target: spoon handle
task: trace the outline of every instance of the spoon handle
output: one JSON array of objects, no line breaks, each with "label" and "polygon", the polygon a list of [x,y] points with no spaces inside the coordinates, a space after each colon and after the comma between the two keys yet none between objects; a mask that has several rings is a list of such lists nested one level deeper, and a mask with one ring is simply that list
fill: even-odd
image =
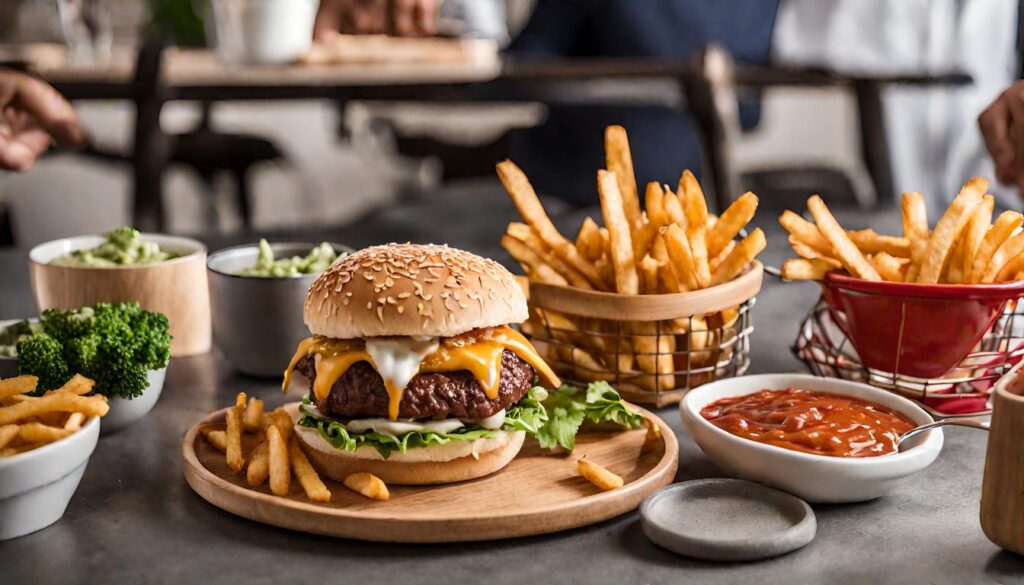
[{"label": "spoon handle", "polygon": [[919,426],[907,432],[900,436],[899,442],[902,443],[919,434],[934,428],[945,426],[961,426],[975,428],[984,430],[988,430],[990,425],[989,421],[983,421],[971,418],[952,418],[937,421]]}]

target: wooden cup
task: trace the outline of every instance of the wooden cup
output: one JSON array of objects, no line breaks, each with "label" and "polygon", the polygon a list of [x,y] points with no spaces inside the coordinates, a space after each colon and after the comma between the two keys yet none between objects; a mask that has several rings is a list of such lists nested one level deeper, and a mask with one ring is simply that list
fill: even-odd
[{"label": "wooden cup", "polygon": [[95,247],[105,240],[99,236],[80,236],[51,241],[35,247],[29,253],[30,277],[39,311],[50,308],[73,309],[105,302],[137,301],[145,309],[163,313],[168,317],[172,338],[171,353],[173,357],[187,356],[208,352],[211,347],[211,326],[210,305],[206,266],[206,247],[201,243],[192,239],[155,234],[143,234],[144,240],[157,242],[163,250],[179,254],[179,258],[152,264],[106,267],[59,266],[48,263],[75,250]]},{"label": "wooden cup", "polygon": [[1021,456],[1024,451],[1024,368],[1024,364],[1017,364],[995,387],[993,393],[993,411],[985,461],[980,510],[980,522],[985,535],[996,545],[1018,554],[1024,554],[1024,461]]}]

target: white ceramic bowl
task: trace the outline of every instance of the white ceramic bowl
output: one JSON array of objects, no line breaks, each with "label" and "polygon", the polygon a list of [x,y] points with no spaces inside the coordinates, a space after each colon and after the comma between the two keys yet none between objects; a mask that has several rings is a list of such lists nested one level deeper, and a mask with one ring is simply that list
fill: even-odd
[{"label": "white ceramic bowl", "polygon": [[848,396],[874,402],[899,412],[919,425],[933,421],[929,414],[909,400],[866,384],[802,374],[770,374],[748,376],[719,380],[690,391],[679,405],[683,426],[705,453],[729,474],[782,489],[809,501],[819,503],[839,503],[865,501],[885,495],[912,475],[924,469],[934,461],[943,446],[942,429],[931,430],[911,440],[910,447],[899,453],[877,457],[857,458],[843,458],[803,453],[757,442],[736,436],[711,424],[699,413],[703,407],[719,399],[747,395],[761,391],[794,388]]},{"label": "white ceramic bowl", "polygon": [[102,434],[108,434],[123,429],[141,419],[153,409],[159,398],[165,381],[166,367],[159,370],[152,370],[147,373],[147,377],[149,384],[141,396],[131,399],[116,397],[109,400],[109,410],[103,419]]},{"label": "white ceramic bowl", "polygon": [[63,266],[49,263],[73,251],[96,247],[106,240],[100,235],[68,237],[40,244],[29,251],[30,279],[39,311],[49,308],[75,309],[103,302],[137,301],[144,309],[164,313],[169,320],[172,358],[209,352],[211,345],[211,329],[210,306],[206,269],[206,248],[201,242],[187,238],[157,234],[142,233],[142,240],[157,243],[161,249],[178,254],[177,258],[155,263],[120,266]]},{"label": "white ceramic bowl", "polygon": [[97,443],[100,427],[100,419],[92,417],[76,432],[63,439],[37,449],[7,458],[0,458],[0,541],[14,538],[28,534],[49,526],[61,518],[85,470],[87,462]]}]

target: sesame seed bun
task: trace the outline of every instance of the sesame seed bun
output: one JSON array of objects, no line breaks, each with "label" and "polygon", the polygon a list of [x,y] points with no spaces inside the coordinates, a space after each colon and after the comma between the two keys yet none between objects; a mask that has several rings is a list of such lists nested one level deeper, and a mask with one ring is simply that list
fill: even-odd
[{"label": "sesame seed bun", "polygon": [[441,245],[389,244],[363,249],[337,261],[317,278],[310,287],[304,307],[304,320],[312,334],[339,339],[385,336],[417,336],[450,337],[475,329],[524,322],[528,316],[527,303],[522,290],[511,273],[498,263],[471,253]]}]

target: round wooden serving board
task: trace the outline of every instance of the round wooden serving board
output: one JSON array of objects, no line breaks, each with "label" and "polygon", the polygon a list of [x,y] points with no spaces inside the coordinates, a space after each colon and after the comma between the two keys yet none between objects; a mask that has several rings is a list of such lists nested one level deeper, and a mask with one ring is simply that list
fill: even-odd
[{"label": "round wooden serving board", "polygon": [[[549,533],[596,523],[634,510],[645,497],[673,481],[678,463],[678,442],[672,430],[657,416],[637,406],[636,411],[660,426],[662,441],[642,451],[646,429],[617,432],[592,431],[578,434],[576,449],[571,455],[549,455],[528,437],[520,454],[505,468],[490,476],[460,483],[436,486],[390,486],[390,501],[372,501],[324,477],[333,499],[328,505],[309,502],[297,481],[292,481],[292,491],[286,498],[271,494],[266,484],[256,489],[247,485],[244,474],[235,474],[226,466],[224,454],[211,446],[198,431],[204,425],[223,422],[227,408],[206,416],[186,433],[182,448],[184,476],[193,490],[208,502],[229,512],[259,522],[305,532],[372,541],[432,543],[489,540]],[[584,455],[625,478],[625,486],[605,493],[576,473],[576,460]],[[258,439],[255,434],[245,434],[244,452],[248,454]]]}]

